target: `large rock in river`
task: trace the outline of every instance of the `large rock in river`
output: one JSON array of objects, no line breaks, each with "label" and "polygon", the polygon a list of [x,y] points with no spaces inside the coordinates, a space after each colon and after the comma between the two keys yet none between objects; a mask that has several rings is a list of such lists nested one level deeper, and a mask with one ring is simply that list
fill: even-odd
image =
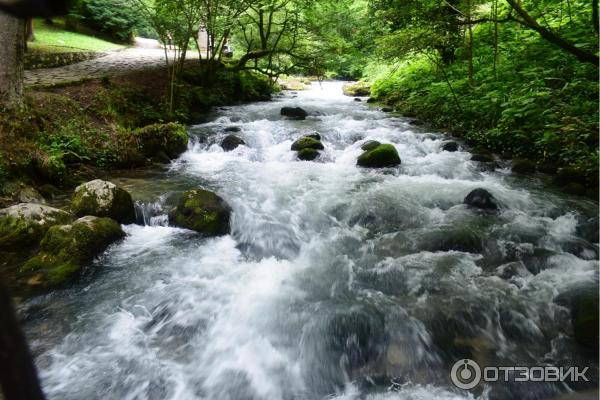
[{"label": "large rock in river", "polygon": [[0,210],[0,248],[15,250],[23,246],[32,246],[38,243],[49,228],[55,225],[68,223],[72,220],[72,216],[67,212],[41,204],[31,203],[21,203],[4,209]]},{"label": "large rock in river", "polygon": [[245,144],[244,140],[237,136],[233,134],[230,134],[225,137],[222,142],[221,145],[224,151],[231,151],[241,145],[245,145]]},{"label": "large rock in river", "polygon": [[357,158],[357,165],[362,167],[375,168],[393,167],[399,165],[401,162],[400,158],[396,149],[392,144],[380,144],[366,151]]},{"label": "large rock in river", "polygon": [[315,132],[311,134],[303,136],[294,142],[291,147],[292,151],[298,151],[298,159],[305,161],[311,161],[316,159],[320,155],[319,150],[323,150],[324,146],[320,140],[320,134]]},{"label": "large rock in river", "polygon": [[169,220],[173,225],[184,228],[190,229],[208,236],[216,236],[228,234],[230,230],[230,216],[231,210],[228,204],[220,197],[214,193],[203,189],[195,189],[184,192],[182,197],[177,205],[169,214]]},{"label": "large rock in river", "polygon": [[135,222],[135,211],[133,201],[131,196],[128,192],[112,183],[104,180],[97,179],[78,186],[75,191],[71,204],[72,211],[78,216],[92,215],[94,216],[111,218],[120,223],[126,224]]},{"label": "large rock in river", "polygon": [[139,143],[139,147],[144,155],[153,158],[161,158],[161,154],[166,154],[168,158],[173,159],[177,157],[187,149],[188,141],[188,135],[184,126],[177,123],[168,123],[166,124],[154,124],[135,130],[133,133]]},{"label": "large rock in river", "polygon": [[105,250],[111,243],[124,237],[125,234],[117,222],[108,218],[100,218],[92,216],[87,216],[77,220],[71,224],[54,226],[49,229],[40,244],[40,252],[25,263],[20,269],[20,273],[29,277],[28,282],[30,286],[43,289],[48,289],[66,284],[78,277],[83,266]]},{"label": "large rock in river", "polygon": [[344,95],[352,97],[358,97],[369,96],[371,92],[370,85],[365,82],[357,82],[353,83],[345,84],[342,89]]},{"label": "large rock in river", "polygon": [[291,119],[302,120],[304,120],[308,115],[308,113],[303,109],[299,107],[282,107],[280,113],[281,115]]},{"label": "large rock in river", "polygon": [[463,203],[471,207],[490,210],[495,210],[499,208],[494,197],[490,192],[485,189],[481,188],[477,188],[472,191],[466,196]]}]

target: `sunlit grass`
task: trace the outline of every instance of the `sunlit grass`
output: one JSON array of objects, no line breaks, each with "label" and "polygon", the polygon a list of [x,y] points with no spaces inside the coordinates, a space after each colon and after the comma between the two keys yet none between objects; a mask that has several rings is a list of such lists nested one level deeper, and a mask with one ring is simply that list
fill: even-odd
[{"label": "sunlit grass", "polygon": [[33,51],[40,52],[65,52],[88,51],[104,51],[117,49],[125,47],[125,46],[107,41],[99,38],[65,30],[63,19],[54,19],[52,25],[48,24],[42,19],[35,19],[34,26],[35,41],[28,43],[28,48]]}]

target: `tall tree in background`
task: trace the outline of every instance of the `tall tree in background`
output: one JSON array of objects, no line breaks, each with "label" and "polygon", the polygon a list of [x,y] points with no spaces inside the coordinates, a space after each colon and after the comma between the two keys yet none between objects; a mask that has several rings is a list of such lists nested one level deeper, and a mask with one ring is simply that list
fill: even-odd
[{"label": "tall tree in background", "polygon": [[24,69],[23,61],[25,41],[25,26],[23,20],[0,11],[0,61],[0,99],[0,103],[10,106],[20,106],[23,102],[23,91]]}]

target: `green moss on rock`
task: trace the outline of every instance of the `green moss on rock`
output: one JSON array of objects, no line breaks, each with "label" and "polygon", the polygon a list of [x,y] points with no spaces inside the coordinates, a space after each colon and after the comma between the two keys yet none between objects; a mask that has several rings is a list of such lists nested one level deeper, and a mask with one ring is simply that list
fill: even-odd
[{"label": "green moss on rock", "polygon": [[308,149],[323,150],[324,147],[321,141],[313,137],[309,136],[304,136],[295,141],[292,145],[291,148],[292,151],[300,151],[304,149]]},{"label": "green moss on rock", "polygon": [[376,168],[392,167],[400,164],[401,160],[395,147],[390,144],[381,144],[365,152],[357,158],[357,165],[362,166],[360,167]]},{"label": "green moss on rock", "polygon": [[64,211],[44,205],[33,203],[21,203],[16,205],[0,210],[0,248],[13,250],[37,245],[43,236],[50,227],[59,224],[64,224],[69,222],[73,219],[70,214]]},{"label": "green moss on rock", "polygon": [[131,195],[126,191],[110,182],[98,179],[83,184],[77,187],[71,202],[71,207],[74,213],[78,216],[92,215],[94,216],[111,218],[121,223],[127,224],[135,222],[135,211]]},{"label": "green moss on rock", "polygon": [[216,236],[228,234],[230,229],[230,216],[231,210],[227,203],[220,197],[214,193],[203,189],[196,189],[184,192],[178,204],[169,214],[169,220],[173,225],[184,228],[193,230],[208,236]]},{"label": "green moss on rock", "polygon": [[83,266],[105,250],[111,243],[124,237],[125,234],[117,222],[108,218],[100,218],[92,216],[86,216],[68,225],[57,225],[50,228],[40,243],[40,252],[25,263],[20,269],[20,273],[30,277],[28,281],[31,286],[43,289],[48,289],[64,285],[75,279],[79,274]]},{"label": "green moss on rock", "polygon": [[168,123],[166,124],[154,124],[135,130],[133,133],[138,140],[141,152],[148,157],[154,157],[160,152],[164,152],[169,158],[173,159],[177,157],[187,149],[189,137],[184,126],[177,123]]},{"label": "green moss on rock", "polygon": [[319,155],[320,154],[318,150],[310,148],[304,148],[298,152],[298,159],[300,160],[307,161],[311,161],[316,159]]},{"label": "green moss on rock", "polygon": [[370,140],[361,145],[361,149],[365,151],[369,151],[374,149],[380,145],[381,145],[381,143],[377,141],[373,140]]},{"label": "green moss on rock", "polygon": [[352,83],[344,85],[342,89],[344,94],[344,95],[352,97],[358,97],[369,96],[371,93],[371,89],[368,83],[360,81],[361,82]]}]

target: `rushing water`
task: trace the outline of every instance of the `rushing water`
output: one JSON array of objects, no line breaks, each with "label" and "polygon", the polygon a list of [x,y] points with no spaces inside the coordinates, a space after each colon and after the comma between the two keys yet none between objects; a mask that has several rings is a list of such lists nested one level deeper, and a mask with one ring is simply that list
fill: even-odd
[{"label": "rushing water", "polygon": [[[580,230],[581,222],[597,217],[596,204],[556,193],[538,177],[515,177],[502,167],[493,173],[470,161],[468,152],[444,152],[439,149],[445,138],[342,95],[339,83],[324,83],[310,91],[280,96],[274,101],[220,109],[207,124],[190,127],[191,147],[165,171],[114,179],[131,190],[139,204],[140,224],[126,226],[127,238],[109,249],[73,288],[29,300],[21,309],[48,397],[60,399],[387,399],[550,398],[569,389],[564,384],[518,383],[480,387],[470,393],[452,387],[448,374],[454,362],[467,356],[485,365],[521,365],[590,366],[591,387],[597,386],[597,360],[572,340],[569,311],[553,301],[558,295],[598,283],[598,246]],[[192,232],[168,226],[166,212],[183,189],[206,187],[224,197],[233,208],[232,235],[205,239]],[[403,161],[399,169],[367,170],[355,166],[361,143],[369,138],[395,144]],[[294,139],[313,130],[321,133],[326,148],[318,162],[298,162],[289,147]],[[499,213],[480,213],[461,205],[466,194],[477,186],[489,189],[502,205]],[[238,126],[247,145],[225,154],[218,144],[228,126]],[[312,114],[306,121],[285,121],[278,113],[283,105],[301,106]]]}]

